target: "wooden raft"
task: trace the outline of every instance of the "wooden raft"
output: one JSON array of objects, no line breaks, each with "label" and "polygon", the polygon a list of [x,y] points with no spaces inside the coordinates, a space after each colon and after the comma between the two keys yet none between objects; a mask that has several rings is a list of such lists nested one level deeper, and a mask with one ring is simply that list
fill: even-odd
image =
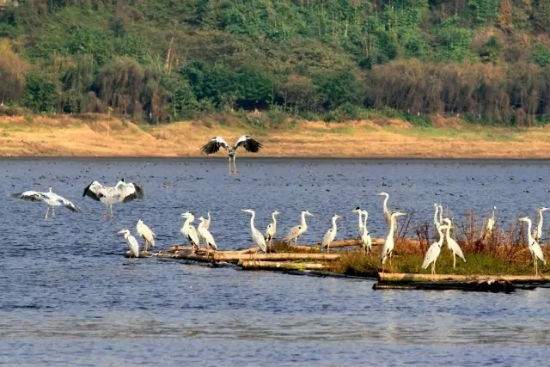
[{"label": "wooden raft", "polygon": [[480,276],[453,275],[451,274],[438,274],[434,275],[428,274],[398,273],[378,273],[378,282],[373,285],[373,289],[408,289],[441,290],[449,290],[454,289],[468,291],[501,292],[512,292],[519,288],[524,289],[533,289],[538,286],[550,284],[550,279],[542,276],[514,276],[510,275]]}]

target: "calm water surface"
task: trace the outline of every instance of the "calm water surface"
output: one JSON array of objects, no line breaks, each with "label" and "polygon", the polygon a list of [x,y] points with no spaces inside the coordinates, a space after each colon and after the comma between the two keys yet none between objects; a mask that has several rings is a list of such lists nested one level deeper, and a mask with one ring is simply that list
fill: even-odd
[{"label": "calm water surface", "polygon": [[[413,223],[431,222],[433,202],[441,202],[458,222],[470,211],[484,217],[496,205],[499,224],[508,226],[520,215],[534,216],[534,208],[550,205],[550,161],[451,161],[238,159],[239,175],[229,176],[225,158],[207,159],[144,159],[134,160],[26,159],[0,160],[3,249],[0,256],[0,366],[177,366],[186,365],[209,366],[347,366],[370,365],[416,366],[550,366],[550,289],[542,288],[510,294],[472,293],[456,291],[372,291],[373,280],[297,276],[268,272],[244,272],[231,267],[210,267],[152,259],[124,259],[125,244],[117,231],[125,226],[134,231],[137,219],[141,218],[157,233],[159,248],[182,242],[180,213],[188,210],[199,216],[212,212],[211,230],[221,249],[250,247],[249,216],[240,209],[251,208],[257,210],[256,226],[263,231],[273,210],[279,210],[279,233],[298,223],[300,210],[308,209],[316,216],[309,218],[309,230],[301,242],[317,243],[330,225],[330,217],[335,213],[343,215],[338,238],[355,236],[356,218],[350,211],[358,205],[370,211],[369,228],[377,238],[385,235],[379,191],[390,192],[390,207],[408,212]],[[145,199],[115,206],[115,219],[102,220],[103,204],[81,196],[85,186],[95,179],[112,185],[121,177],[144,185]],[[30,189],[46,191],[49,186],[83,208],[80,214],[59,208],[53,220],[44,220],[45,205],[14,199],[9,194]]]}]

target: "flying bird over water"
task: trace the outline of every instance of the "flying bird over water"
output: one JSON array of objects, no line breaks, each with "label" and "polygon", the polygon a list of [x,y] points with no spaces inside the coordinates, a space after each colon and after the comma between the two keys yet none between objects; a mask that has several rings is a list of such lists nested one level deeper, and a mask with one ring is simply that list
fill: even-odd
[{"label": "flying bird over water", "polygon": [[245,150],[251,152],[255,153],[259,151],[262,147],[263,144],[247,135],[242,135],[237,140],[234,145],[229,145],[221,136],[217,136],[213,137],[210,141],[202,146],[201,151],[205,154],[209,155],[218,152],[221,148],[225,149],[228,155],[229,165],[229,172],[233,174],[237,173],[236,164],[236,152],[238,148],[242,146]]},{"label": "flying bird over water", "polygon": [[12,194],[12,196],[21,199],[29,201],[41,201],[47,204],[47,210],[45,214],[45,219],[47,219],[51,210],[51,216],[55,216],[55,207],[63,206],[74,212],[80,211],[78,207],[73,203],[65,198],[53,192],[51,186],[47,192],[40,192],[31,190],[19,193]]},{"label": "flying bird over water", "polygon": [[85,188],[82,196],[88,196],[95,200],[100,201],[106,205],[107,209],[105,215],[107,217],[113,217],[113,205],[116,203],[126,203],[133,200],[143,198],[144,194],[141,186],[135,183],[127,183],[123,178],[114,186],[105,186],[97,181],[94,181]]}]

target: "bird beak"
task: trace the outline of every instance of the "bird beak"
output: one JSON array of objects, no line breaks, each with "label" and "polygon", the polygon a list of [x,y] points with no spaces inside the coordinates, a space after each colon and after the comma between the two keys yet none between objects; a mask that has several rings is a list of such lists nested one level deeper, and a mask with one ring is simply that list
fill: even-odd
[{"label": "bird beak", "polygon": [[117,234],[124,234],[125,230],[123,229],[119,231],[118,230]]}]

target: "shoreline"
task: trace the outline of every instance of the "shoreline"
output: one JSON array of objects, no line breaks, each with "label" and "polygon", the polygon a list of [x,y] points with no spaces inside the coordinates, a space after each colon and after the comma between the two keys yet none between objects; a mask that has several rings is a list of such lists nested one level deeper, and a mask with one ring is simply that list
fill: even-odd
[{"label": "shoreline", "polygon": [[200,121],[183,121],[162,125],[138,125],[129,121],[98,115],[84,119],[71,116],[46,117],[42,116],[0,116],[0,158],[150,158],[194,158],[227,159],[224,151],[207,156],[201,153],[200,147],[216,135],[223,136],[230,145],[241,135],[247,134],[262,142],[264,146],[259,153],[250,153],[241,148],[237,153],[238,157],[262,158],[361,159],[381,160],[386,159],[412,160],[416,159],[451,160],[550,160],[550,125],[522,129],[469,125],[455,120],[439,122],[436,127],[415,127],[402,120],[368,120],[331,123],[315,121],[301,121],[281,126],[266,128],[235,124],[224,124]]}]

